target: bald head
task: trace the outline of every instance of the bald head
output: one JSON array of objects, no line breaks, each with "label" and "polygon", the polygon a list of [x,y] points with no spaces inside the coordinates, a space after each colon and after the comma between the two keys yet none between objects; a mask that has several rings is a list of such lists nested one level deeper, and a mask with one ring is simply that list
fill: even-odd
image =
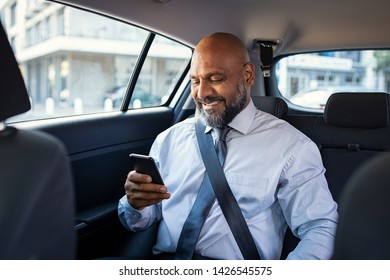
[{"label": "bald head", "polygon": [[224,59],[229,58],[235,59],[240,64],[244,64],[250,61],[248,53],[245,46],[239,38],[232,34],[219,32],[211,34],[203,38],[198,44],[195,49],[195,55],[202,55],[206,53],[223,57]]}]

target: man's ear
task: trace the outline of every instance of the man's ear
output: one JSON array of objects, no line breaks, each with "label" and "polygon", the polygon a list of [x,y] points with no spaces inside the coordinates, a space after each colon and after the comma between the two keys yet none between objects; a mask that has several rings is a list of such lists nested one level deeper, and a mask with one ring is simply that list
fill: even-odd
[{"label": "man's ear", "polygon": [[245,86],[252,86],[254,83],[255,79],[255,75],[254,64],[250,62],[249,62],[244,65],[243,74],[243,82]]}]

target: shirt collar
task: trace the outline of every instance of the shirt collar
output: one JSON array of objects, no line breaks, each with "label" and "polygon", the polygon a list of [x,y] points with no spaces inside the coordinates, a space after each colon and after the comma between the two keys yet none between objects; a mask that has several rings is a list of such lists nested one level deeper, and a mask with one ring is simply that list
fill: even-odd
[{"label": "shirt collar", "polygon": [[[246,108],[243,109],[229,124],[230,127],[243,134],[246,134],[249,130],[252,124],[254,118],[257,111],[257,109],[254,104],[251,98],[250,101]],[[213,127],[207,126],[205,129],[205,133],[211,132],[212,128]]]}]

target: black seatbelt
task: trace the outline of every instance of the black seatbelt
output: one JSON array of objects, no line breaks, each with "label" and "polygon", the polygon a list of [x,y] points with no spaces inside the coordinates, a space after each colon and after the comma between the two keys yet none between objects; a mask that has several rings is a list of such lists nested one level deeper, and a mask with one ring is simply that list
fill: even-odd
[{"label": "black seatbelt", "polygon": [[274,62],[273,57],[274,48],[280,44],[280,40],[273,41],[269,41],[257,40],[257,44],[259,45],[260,63],[260,67],[263,73],[264,79],[264,88],[266,93],[271,93],[270,83],[271,71]]},{"label": "black seatbelt", "polygon": [[213,140],[210,133],[205,134],[205,127],[198,118],[196,121],[196,132],[198,143],[204,164],[216,197],[229,226],[237,243],[244,258],[248,260],[261,260],[254,241],[244,217],[234,196],[229,186],[218,158],[213,144]]}]

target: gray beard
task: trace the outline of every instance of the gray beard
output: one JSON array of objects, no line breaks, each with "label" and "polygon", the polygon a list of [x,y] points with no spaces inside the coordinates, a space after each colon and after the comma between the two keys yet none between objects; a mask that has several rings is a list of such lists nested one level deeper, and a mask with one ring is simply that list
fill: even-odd
[{"label": "gray beard", "polygon": [[243,109],[247,101],[247,92],[245,88],[241,85],[239,85],[237,90],[239,94],[238,94],[237,98],[235,98],[231,104],[227,104],[225,100],[225,109],[218,115],[207,115],[202,108],[198,106],[199,116],[203,124],[215,128],[222,128],[227,126]]}]

